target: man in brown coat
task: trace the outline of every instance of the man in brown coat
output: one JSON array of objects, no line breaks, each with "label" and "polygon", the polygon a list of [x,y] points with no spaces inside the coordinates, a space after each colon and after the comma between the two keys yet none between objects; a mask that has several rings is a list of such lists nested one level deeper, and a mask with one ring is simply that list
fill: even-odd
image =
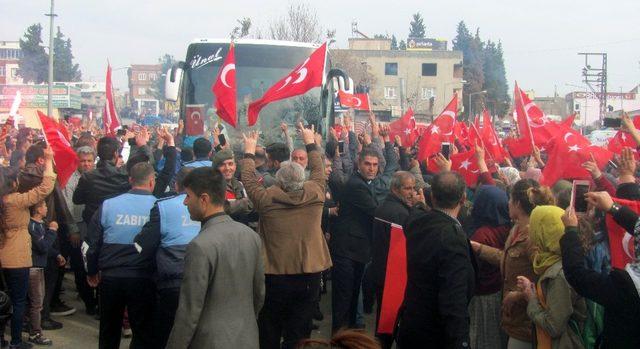
[{"label": "man in brown coat", "polygon": [[332,266],[329,251],[321,229],[321,222],[326,186],[326,178],[322,156],[314,141],[314,130],[301,128],[301,133],[308,153],[310,173],[309,181],[305,181],[305,171],[299,164],[289,161],[282,162],[276,176],[277,184],[265,189],[258,181],[255,169],[254,155],[258,135],[253,133],[245,137],[245,157],[242,161],[242,180],[255,209],[259,215],[259,233],[263,242],[266,293],[264,305],[258,319],[261,349],[280,348],[281,337],[285,336],[282,348],[294,348],[300,340],[310,336],[312,319],[320,289],[320,273]]}]

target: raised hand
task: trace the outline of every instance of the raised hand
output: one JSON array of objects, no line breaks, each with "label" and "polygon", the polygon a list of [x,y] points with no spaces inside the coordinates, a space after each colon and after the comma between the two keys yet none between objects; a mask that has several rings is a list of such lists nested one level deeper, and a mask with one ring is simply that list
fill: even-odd
[{"label": "raised hand", "polygon": [[565,211],[565,212],[561,219],[565,227],[578,227],[578,219],[575,211],[575,207],[569,206]]},{"label": "raised hand", "polygon": [[450,171],[451,169],[452,163],[450,160],[446,159],[442,153],[438,153],[435,158],[435,162],[440,171]]},{"label": "raised hand", "polygon": [[605,190],[600,192],[590,192],[585,194],[587,202],[596,208],[605,211],[609,211],[613,205],[613,200],[609,194]]},{"label": "raised hand", "polygon": [[307,145],[315,143],[315,128],[313,124],[311,128],[311,129],[306,128],[302,128],[301,133],[302,138],[305,145]]},{"label": "raised hand", "polygon": [[593,179],[597,179],[601,177],[603,175],[602,174],[592,153],[591,156],[590,160],[583,163],[582,166],[584,168],[590,173]]},{"label": "raised hand", "polygon": [[248,135],[244,133],[243,134],[244,145],[245,153],[248,154],[255,154],[255,150],[257,145],[258,137],[259,136],[257,131],[250,131]]}]

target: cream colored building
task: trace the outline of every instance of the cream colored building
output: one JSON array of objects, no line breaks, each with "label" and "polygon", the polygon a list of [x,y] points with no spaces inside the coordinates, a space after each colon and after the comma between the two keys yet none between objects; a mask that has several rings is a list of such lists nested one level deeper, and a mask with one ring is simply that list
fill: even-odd
[{"label": "cream colored building", "polygon": [[382,39],[352,39],[349,42],[350,49],[338,51],[346,51],[353,57],[361,62],[375,78],[374,86],[368,86],[370,100],[373,110],[382,115],[389,113],[392,118],[400,117],[409,107],[413,108],[418,119],[429,122],[432,115],[438,115],[450,101],[454,93],[462,94],[463,83],[462,52],[457,51],[397,50],[390,50],[390,40]]}]

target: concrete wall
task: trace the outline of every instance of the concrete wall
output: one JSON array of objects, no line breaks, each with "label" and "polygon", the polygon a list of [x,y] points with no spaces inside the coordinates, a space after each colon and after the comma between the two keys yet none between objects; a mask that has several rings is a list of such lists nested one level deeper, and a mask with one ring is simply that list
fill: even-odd
[{"label": "concrete wall", "polygon": [[[364,62],[369,66],[369,70],[375,77],[376,81],[374,86],[370,86],[370,97],[374,110],[392,110],[393,117],[399,117],[401,113],[411,106],[418,116],[429,117],[440,113],[453,96],[454,91],[461,91],[463,85],[459,67],[456,71],[456,65],[462,64],[462,53],[457,51],[431,51],[375,50],[347,50],[351,55]],[[422,76],[422,63],[437,65],[437,76]],[[385,63],[397,63],[397,75],[385,75]],[[395,97],[385,95],[385,89],[395,89]],[[404,106],[401,99],[402,95],[404,99]],[[401,106],[405,107],[400,111]]]}]

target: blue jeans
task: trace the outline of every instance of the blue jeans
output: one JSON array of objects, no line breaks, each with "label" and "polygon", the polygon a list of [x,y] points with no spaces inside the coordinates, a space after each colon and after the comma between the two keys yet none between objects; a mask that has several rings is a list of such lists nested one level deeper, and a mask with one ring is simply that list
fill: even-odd
[{"label": "blue jeans", "polygon": [[8,289],[9,296],[11,300],[13,309],[11,320],[11,345],[19,345],[22,341],[22,335],[23,319],[26,308],[26,303],[29,279],[29,268],[13,268],[11,269],[3,269],[4,274]]}]

